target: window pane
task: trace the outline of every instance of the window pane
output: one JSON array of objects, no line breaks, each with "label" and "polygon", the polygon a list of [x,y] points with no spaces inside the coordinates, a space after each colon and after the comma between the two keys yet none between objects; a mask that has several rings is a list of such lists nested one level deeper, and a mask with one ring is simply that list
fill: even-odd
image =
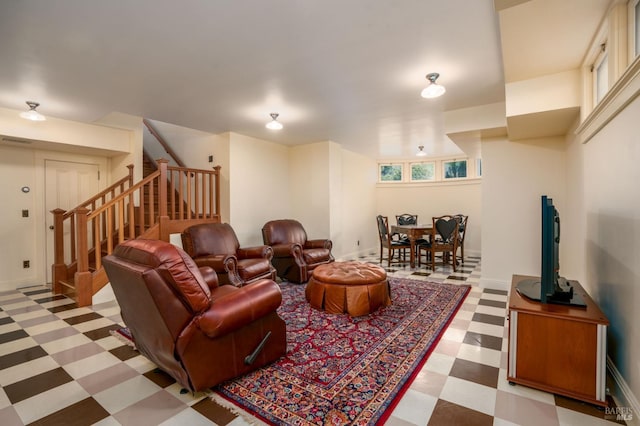
[{"label": "window pane", "polygon": [[478,158],[476,164],[476,175],[479,177],[483,176],[482,175],[482,159],[480,158]]},{"label": "window pane", "polygon": [[402,181],[402,164],[393,164],[391,165],[380,165],[380,180],[388,182],[398,182]]},{"label": "window pane", "polygon": [[608,55],[605,55],[597,68],[597,76],[596,74],[597,82],[597,86],[596,101],[599,102],[604,97],[607,92],[608,88]]},{"label": "window pane", "polygon": [[640,55],[640,2],[638,2],[635,6],[635,26],[634,24],[635,30],[635,56],[636,56]]},{"label": "window pane", "polygon": [[435,163],[431,162],[426,163],[411,163],[411,181],[421,181],[434,180],[435,176]]},{"label": "window pane", "polygon": [[467,163],[465,159],[460,161],[449,161],[443,163],[444,173],[444,179],[463,178],[467,178]]}]

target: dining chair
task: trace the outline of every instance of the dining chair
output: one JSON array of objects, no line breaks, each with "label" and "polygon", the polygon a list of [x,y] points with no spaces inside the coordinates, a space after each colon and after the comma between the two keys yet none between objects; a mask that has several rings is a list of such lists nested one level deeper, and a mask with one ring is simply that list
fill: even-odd
[{"label": "dining chair", "polygon": [[418,224],[418,215],[406,214],[396,215],[397,225],[414,225]]},{"label": "dining chair", "polygon": [[388,218],[385,216],[379,215],[376,217],[380,243],[380,263],[382,263],[384,247],[388,249],[388,264],[389,268],[395,251],[401,250],[405,260],[407,259],[404,250],[412,248],[408,239],[393,240],[390,235],[388,222]]},{"label": "dining chair", "polygon": [[445,266],[451,258],[453,271],[456,272],[457,259],[456,255],[458,247],[459,235],[459,225],[458,221],[454,216],[448,215],[438,217],[432,217],[432,224],[431,237],[428,244],[422,244],[418,245],[419,254],[418,258],[420,263],[421,254],[422,250],[428,251],[427,256],[431,257],[431,269],[435,271],[435,257],[436,253],[442,253],[442,261]]},{"label": "dining chair", "polygon": [[[418,221],[418,215],[406,214],[396,215],[396,225],[417,225]],[[400,239],[406,239],[409,237],[405,234],[397,233],[391,236]]]},{"label": "dining chair", "polygon": [[460,259],[461,263],[464,263],[464,244],[466,231],[468,227],[468,215],[458,214],[454,216],[458,222],[459,226],[459,237]]}]

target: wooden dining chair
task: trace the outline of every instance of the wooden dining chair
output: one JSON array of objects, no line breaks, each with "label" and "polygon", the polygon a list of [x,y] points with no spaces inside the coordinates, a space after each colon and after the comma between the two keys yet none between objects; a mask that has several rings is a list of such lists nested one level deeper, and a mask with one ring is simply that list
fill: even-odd
[{"label": "wooden dining chair", "polygon": [[[390,235],[389,231],[388,218],[385,216],[379,215],[376,217],[380,243],[380,263],[382,263],[384,247],[388,249],[388,264],[389,268],[395,251],[401,250],[403,254],[405,249],[410,249],[411,245],[409,241],[405,239],[397,240],[393,240]],[[406,255],[404,257],[406,261]]]},{"label": "wooden dining chair", "polygon": [[443,265],[445,265],[451,260],[453,271],[456,272],[457,259],[456,254],[458,249],[459,235],[459,225],[458,221],[454,216],[448,215],[432,218],[432,226],[430,242],[428,245],[423,245],[419,246],[419,250],[426,250],[431,259],[431,269],[435,271],[435,257],[436,253],[442,253],[442,257]]},{"label": "wooden dining chair", "polygon": [[460,249],[460,259],[461,263],[464,263],[464,243],[465,239],[466,231],[468,227],[468,215],[458,214],[454,216],[458,222],[459,226],[458,230],[459,232],[459,238],[458,245]]}]

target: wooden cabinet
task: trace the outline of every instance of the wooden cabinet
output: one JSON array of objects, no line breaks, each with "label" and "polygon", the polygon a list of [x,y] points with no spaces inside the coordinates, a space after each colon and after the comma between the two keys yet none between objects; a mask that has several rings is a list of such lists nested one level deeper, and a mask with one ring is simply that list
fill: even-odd
[{"label": "wooden cabinet", "polygon": [[584,401],[605,407],[606,361],[606,333],[609,322],[603,313],[577,281],[570,281],[575,291],[582,296],[587,308],[553,304],[543,304],[520,295],[516,290],[517,283],[522,280],[536,278],[531,276],[513,275],[509,302],[509,338],[507,379],[511,382]]}]

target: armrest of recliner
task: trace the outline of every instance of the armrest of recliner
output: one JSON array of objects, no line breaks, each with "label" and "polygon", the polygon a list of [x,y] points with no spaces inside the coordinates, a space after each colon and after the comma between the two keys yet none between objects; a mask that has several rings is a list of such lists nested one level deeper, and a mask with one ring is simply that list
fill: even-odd
[{"label": "armrest of recliner", "polygon": [[280,289],[276,283],[269,279],[263,279],[247,285],[232,292],[226,294],[213,302],[209,308],[196,319],[198,327],[210,338],[222,336],[251,323],[277,310],[283,300]]},{"label": "armrest of recliner", "polygon": [[210,290],[217,288],[219,283],[217,274],[214,269],[210,266],[199,266],[199,270],[204,280],[207,284]]},{"label": "armrest of recliner", "polygon": [[273,257],[273,250],[270,246],[266,245],[259,246],[239,248],[236,253],[236,254],[239,259],[260,258],[271,260]]},{"label": "armrest of recliner", "polygon": [[323,248],[331,250],[332,248],[332,241],[329,239],[317,239],[313,240],[307,240],[304,247],[305,249],[314,248]]}]

